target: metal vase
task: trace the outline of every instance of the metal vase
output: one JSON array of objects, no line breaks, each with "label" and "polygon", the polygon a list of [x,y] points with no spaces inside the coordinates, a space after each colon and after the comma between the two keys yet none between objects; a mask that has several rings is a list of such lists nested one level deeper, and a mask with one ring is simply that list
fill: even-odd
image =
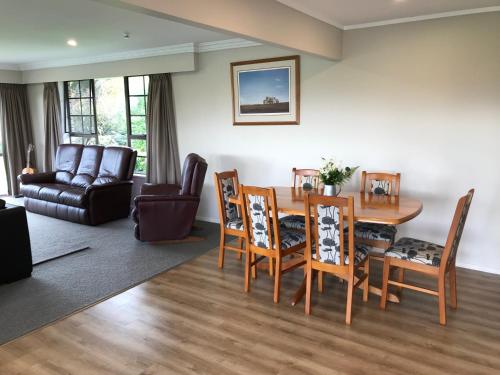
[{"label": "metal vase", "polygon": [[337,194],[337,189],[336,185],[324,185],[324,190],[323,194],[326,196],[336,196]]}]

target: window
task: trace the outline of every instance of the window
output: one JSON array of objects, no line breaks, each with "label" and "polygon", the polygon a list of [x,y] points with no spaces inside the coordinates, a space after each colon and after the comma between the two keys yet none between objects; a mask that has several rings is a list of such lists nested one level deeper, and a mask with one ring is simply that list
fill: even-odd
[{"label": "window", "polygon": [[127,111],[128,137],[130,146],[138,152],[136,168],[136,172],[144,174],[146,170],[146,116],[149,81],[149,76],[134,76],[125,78],[125,84],[127,100]]},{"label": "window", "polygon": [[98,144],[97,130],[96,126],[94,92],[94,84],[93,80],[81,80],[75,81],[65,82],[64,89],[66,117],[66,132],[69,134],[71,143],[89,144]]},{"label": "window", "polygon": [[132,77],[121,77],[90,80],[70,81],[65,83],[66,131],[70,137],[71,143],[128,146],[138,152],[135,174],[145,174],[146,170],[146,114],[149,80],[149,76],[134,76]]}]

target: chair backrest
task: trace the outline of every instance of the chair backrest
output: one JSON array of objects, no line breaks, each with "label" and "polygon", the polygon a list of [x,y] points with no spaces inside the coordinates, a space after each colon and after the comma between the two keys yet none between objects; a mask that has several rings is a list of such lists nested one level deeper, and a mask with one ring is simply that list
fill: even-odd
[{"label": "chair backrest", "polygon": [[215,188],[218,200],[219,216],[220,222],[225,225],[228,221],[236,219],[240,217],[240,213],[236,204],[229,202],[230,196],[239,196],[239,183],[238,174],[236,170],[214,173],[214,180]]},{"label": "chair backrest", "polygon": [[194,153],[190,153],[192,154],[188,154],[184,162],[181,179],[181,188],[180,195],[200,196],[201,194],[207,168],[207,164],[205,160],[200,156]]},{"label": "chair backrest", "polygon": [[300,187],[313,188],[317,189],[319,185],[319,177],[320,173],[319,170],[313,169],[299,169],[293,168],[292,171],[293,183],[293,187]]},{"label": "chair backrest", "polygon": [[390,195],[399,196],[400,186],[400,173],[367,172],[363,170],[361,180],[361,187],[360,192],[365,194],[365,191],[375,194],[382,195]]},{"label": "chair backrest", "polygon": [[[354,267],[354,200],[352,196],[346,198],[326,196],[315,194],[306,194],[304,201],[306,216],[306,239],[307,243],[306,258],[309,259],[312,257],[312,249],[316,248],[316,255],[314,259],[320,262],[341,266]],[[345,221],[344,217],[347,213],[348,235],[345,239],[344,225]],[[348,258],[345,257],[345,246],[348,246]]]},{"label": "chair backrest", "polygon": [[443,254],[440,265],[445,270],[452,264],[455,262],[458,248],[468,214],[471,203],[474,193],[474,189],[471,189],[467,194],[459,199],[448,236]]},{"label": "chair backrest", "polygon": [[56,175],[54,180],[58,183],[69,184],[77,172],[82,154],[83,149],[84,145],[74,144],[62,144],[58,146],[56,155],[55,168]]},{"label": "chair backrest", "polygon": [[[242,199],[242,207],[244,227],[247,233],[250,243],[255,246],[271,250],[274,248],[274,244],[280,244],[279,226],[279,222],[275,189],[240,185],[240,192]],[[271,226],[271,218],[273,218],[274,223]]]}]

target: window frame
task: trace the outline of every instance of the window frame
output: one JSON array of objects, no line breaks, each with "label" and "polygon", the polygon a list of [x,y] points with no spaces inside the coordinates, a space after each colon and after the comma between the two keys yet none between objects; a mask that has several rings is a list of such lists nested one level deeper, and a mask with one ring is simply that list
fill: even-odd
[{"label": "window frame", "polygon": [[[65,121],[65,133],[68,134],[71,145],[73,142],[73,137],[83,138],[81,140],[86,140],[94,138],[95,144],[99,144],[99,140],[97,126],[97,120],[95,90],[94,79],[83,79],[79,80],[64,81],[64,99]],[[80,115],[72,115],[70,109],[70,99],[80,99],[80,109],[82,105],[82,99],[90,99],[93,112],[89,115],[83,115],[80,111]],[[84,117],[91,117],[93,124],[93,133],[78,132],[74,132],[72,128],[71,117],[79,117],[83,118]],[[69,82],[74,82],[77,81],[79,85],[79,97],[69,98]],[[90,96],[86,97],[82,96],[80,82],[89,80],[89,90]],[[82,122],[82,131],[83,129],[83,120]]]},{"label": "window frame", "polygon": [[[147,147],[147,105],[149,98],[149,93],[146,87],[145,80],[146,75],[135,75],[131,76],[124,76],[125,95],[126,103],[126,110],[127,132],[127,141],[130,148],[133,140],[144,140],[146,143],[146,149]],[[132,116],[130,110],[130,97],[143,97],[145,101],[145,115],[144,115],[146,126],[146,133],[138,135],[132,133]],[[135,94],[131,95],[129,89],[129,79],[134,77],[142,77],[143,85],[143,89],[144,95],[139,95]],[[146,175],[147,171],[144,171],[144,173],[139,173],[134,171],[134,175],[142,176]],[[146,156],[136,156],[139,158],[143,158],[147,161],[147,154]]]},{"label": "window frame", "polygon": [[[90,139],[94,139],[95,144],[99,146],[99,135],[97,121],[97,113],[96,102],[98,99],[95,94],[95,79],[82,79],[78,80],[74,80],[64,81],[64,132],[69,136],[69,140],[73,145],[73,138],[81,138],[84,145]],[[142,140],[146,142],[146,150],[147,148],[147,105],[149,97],[148,87],[146,87],[146,77],[149,75],[135,75],[131,76],[124,76],[124,93],[127,136],[127,146],[133,149],[132,144],[133,140]],[[78,117],[82,117],[86,116],[91,117],[93,124],[93,133],[77,132],[73,131],[71,120],[71,116]],[[93,112],[91,115],[84,115],[80,113],[79,115],[72,115],[70,111],[70,99],[80,99],[80,109],[82,104],[82,99],[90,99]],[[145,101],[145,115],[132,115],[130,108],[130,97],[142,97]],[[145,120],[146,130],[146,134],[133,134],[132,129],[132,116],[143,116]],[[143,95],[134,94],[130,96],[129,87],[129,78],[142,77],[143,87]],[[79,97],[69,97],[69,82],[76,82],[79,84]],[[82,96],[80,82],[89,80],[89,90],[90,96]],[[144,177],[148,171],[140,172],[134,171],[134,175]],[[136,156],[143,159],[147,160],[147,149],[146,156]],[[82,131],[83,129],[83,122],[82,120]]]}]

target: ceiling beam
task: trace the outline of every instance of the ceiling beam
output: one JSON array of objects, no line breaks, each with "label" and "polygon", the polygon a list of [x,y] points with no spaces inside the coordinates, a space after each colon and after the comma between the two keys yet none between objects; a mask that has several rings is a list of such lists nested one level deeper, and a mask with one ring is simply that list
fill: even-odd
[{"label": "ceiling beam", "polygon": [[342,56],[342,31],[334,26],[300,12],[273,0],[142,0],[95,0],[97,1],[155,16],[231,34],[240,37],[320,56],[332,60],[340,60]]}]

